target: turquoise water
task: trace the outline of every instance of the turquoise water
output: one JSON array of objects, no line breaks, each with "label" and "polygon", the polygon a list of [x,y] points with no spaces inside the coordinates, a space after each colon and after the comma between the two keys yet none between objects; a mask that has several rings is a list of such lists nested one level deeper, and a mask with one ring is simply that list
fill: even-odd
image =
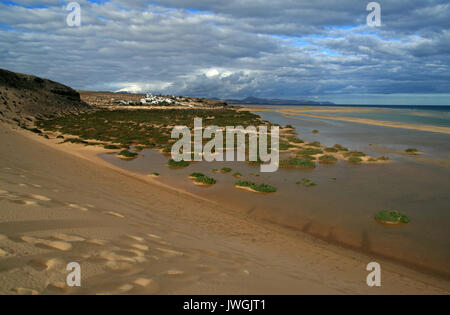
[{"label": "turquoise water", "polygon": [[[333,112],[325,113],[323,114],[329,116],[359,118],[383,121],[427,125],[450,127],[450,111],[439,111],[433,110],[433,111],[405,109],[370,109],[369,111],[363,110],[359,111]],[[311,112],[311,114],[316,114],[318,113]]]}]

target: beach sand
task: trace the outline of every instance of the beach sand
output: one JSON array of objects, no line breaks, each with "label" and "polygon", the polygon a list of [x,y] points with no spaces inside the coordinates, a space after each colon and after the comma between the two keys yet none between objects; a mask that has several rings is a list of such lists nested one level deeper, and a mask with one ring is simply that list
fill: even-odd
[{"label": "beach sand", "polygon": [[[382,287],[372,289],[366,285],[366,267],[374,258],[322,242],[296,231],[287,230],[277,226],[254,221],[214,203],[160,184],[156,178],[131,173],[108,164],[97,156],[103,149],[72,144],[57,144],[57,140],[48,140],[31,133],[0,124],[0,294],[210,294],[416,294],[450,294],[450,285],[448,281],[414,271],[380,259],[376,260],[382,265]],[[69,288],[64,284],[67,276],[66,266],[72,261],[81,264],[81,288]]]},{"label": "beach sand", "polygon": [[[244,107],[239,110],[246,110],[255,112],[272,111],[278,112],[292,119],[305,120],[305,117],[350,122],[362,124],[386,127],[407,129],[446,134],[450,134],[450,127],[426,125],[403,123],[359,118],[323,115],[327,113],[342,113],[355,111],[362,112],[366,111],[367,112],[374,111],[371,109],[363,109],[355,107],[342,108],[320,107],[316,108],[306,107],[289,108],[277,109],[254,106],[255,107]],[[299,115],[303,117],[297,117],[294,115]]]}]

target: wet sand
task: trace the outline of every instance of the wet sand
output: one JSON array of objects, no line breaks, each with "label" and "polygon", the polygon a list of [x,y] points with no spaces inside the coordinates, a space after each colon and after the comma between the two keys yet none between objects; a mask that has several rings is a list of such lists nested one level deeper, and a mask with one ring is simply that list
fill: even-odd
[{"label": "wet sand", "polygon": [[[156,178],[124,170],[103,161],[98,155],[105,150],[71,144],[61,145],[30,133],[0,125],[1,150],[0,171],[0,294],[67,294],[71,293],[92,294],[116,293],[125,294],[279,294],[283,293],[298,294],[324,293],[329,294],[375,294],[400,293],[449,294],[450,286],[448,281],[414,271],[382,259],[383,281],[381,288],[369,288],[365,283],[367,264],[372,261],[372,257],[322,242],[300,232],[292,232],[274,225],[256,222],[221,205],[163,185]],[[74,289],[65,287],[66,265],[74,261],[80,263],[82,270],[82,288]]]},{"label": "wet sand", "polygon": [[[446,134],[450,134],[450,128],[443,126],[434,126],[414,124],[409,124],[405,123],[375,120],[349,117],[342,117],[320,114],[313,114],[316,113],[336,113],[356,111],[360,112],[365,110],[360,108],[339,108],[341,109],[331,108],[311,109],[311,107],[301,107],[293,109],[282,108],[275,111],[285,115],[290,118],[297,119],[303,119],[295,116],[298,115],[304,117],[316,118],[323,119],[340,121],[387,127],[407,129],[416,130]],[[260,111],[273,111],[268,109],[260,107],[247,107],[243,109],[257,112]],[[370,109],[366,109],[365,111],[370,111]]]}]

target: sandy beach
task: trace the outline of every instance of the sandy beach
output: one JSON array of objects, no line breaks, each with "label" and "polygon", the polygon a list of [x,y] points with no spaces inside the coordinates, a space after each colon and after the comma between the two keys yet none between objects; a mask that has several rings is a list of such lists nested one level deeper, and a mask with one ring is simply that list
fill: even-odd
[{"label": "sandy beach", "polygon": [[[274,225],[254,221],[212,202],[160,184],[156,178],[130,173],[107,163],[97,156],[106,150],[69,144],[58,144],[28,132],[0,124],[1,151],[0,170],[0,294],[108,294],[112,293],[125,294],[351,294],[449,294],[450,282],[378,259],[382,267],[383,287],[371,288],[366,285],[366,266],[373,258],[314,239],[297,231],[290,231]],[[82,287],[69,289],[65,284],[66,265],[71,262],[79,262],[82,272]]]},{"label": "sandy beach", "polygon": [[[302,120],[306,117],[349,122],[363,124],[386,127],[416,130],[446,134],[450,134],[450,128],[442,126],[431,126],[415,124],[395,122],[349,117],[341,117],[325,115],[327,113],[342,113],[355,111],[362,112],[366,111],[370,113],[371,109],[362,110],[359,108],[354,107],[342,108],[334,108],[326,107],[319,109],[313,109],[306,107],[299,107],[292,109],[279,109],[275,111],[285,115],[290,118]],[[261,106],[257,106],[253,107],[245,107],[241,110],[248,110],[256,112],[263,111],[269,111],[274,109],[268,109]],[[295,117],[297,114],[303,117]]]}]

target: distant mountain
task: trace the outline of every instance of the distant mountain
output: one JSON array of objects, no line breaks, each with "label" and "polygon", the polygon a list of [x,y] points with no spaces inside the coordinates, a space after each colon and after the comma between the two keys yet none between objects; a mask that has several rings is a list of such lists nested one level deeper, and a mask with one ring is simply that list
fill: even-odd
[{"label": "distant mountain", "polygon": [[263,105],[334,105],[334,103],[328,102],[319,102],[307,100],[293,100],[275,99],[263,98],[251,97],[247,97],[247,98],[240,100],[233,99],[229,100],[225,100],[230,104],[234,104]]}]

